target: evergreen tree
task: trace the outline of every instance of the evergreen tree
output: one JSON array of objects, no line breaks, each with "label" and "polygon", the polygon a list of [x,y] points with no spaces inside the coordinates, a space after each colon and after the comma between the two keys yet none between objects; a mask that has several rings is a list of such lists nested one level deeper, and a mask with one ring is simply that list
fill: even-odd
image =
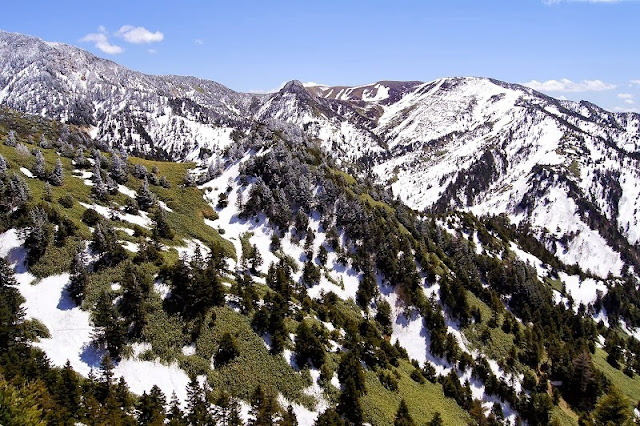
[{"label": "evergreen tree", "polygon": [[67,290],[71,298],[77,306],[81,305],[85,295],[89,275],[86,269],[80,252],[77,252],[74,256],[71,263],[71,268],[70,279]]},{"label": "evergreen tree", "polygon": [[109,191],[102,178],[100,167],[98,162],[94,165],[93,176],[93,181],[92,194],[100,201],[106,201],[109,197]]},{"label": "evergreen tree", "polygon": [[60,158],[58,158],[55,165],[53,170],[49,178],[49,183],[50,181],[51,185],[58,186],[62,186],[64,182],[64,174],[62,164]]},{"label": "evergreen tree", "polygon": [[115,393],[115,397],[118,405],[121,409],[124,416],[128,416],[133,405],[133,401],[129,392],[128,387],[124,378],[120,377],[116,386]]},{"label": "evergreen tree", "polygon": [[43,199],[48,202],[51,202],[53,198],[52,195],[51,184],[50,186],[49,182],[45,182],[44,186],[44,190]]},{"label": "evergreen tree", "polygon": [[249,425],[254,426],[271,426],[275,424],[275,417],[279,409],[278,403],[277,403],[273,394],[269,393],[265,394],[259,384],[252,396],[250,414],[253,418],[249,421]]},{"label": "evergreen tree", "polygon": [[340,415],[352,424],[359,425],[363,424],[364,416],[360,402],[359,397],[361,393],[356,384],[356,382],[353,376],[348,376],[346,381],[342,382],[343,388],[336,410]]},{"label": "evergreen tree", "polygon": [[114,153],[112,159],[110,170],[110,175],[113,180],[119,184],[123,184],[127,182],[128,178],[128,173],[126,161],[121,158],[118,154]]},{"label": "evergreen tree", "polygon": [[167,414],[168,425],[173,426],[188,426],[184,418],[184,414],[180,408],[180,401],[175,393],[173,391],[171,400]]},{"label": "evergreen tree", "polygon": [[146,392],[144,392],[137,406],[139,424],[144,426],[151,425],[158,426],[163,425],[166,414],[165,410],[166,400],[164,394],[155,384],[147,395]]},{"label": "evergreen tree", "polygon": [[78,420],[82,417],[82,401],[78,376],[72,368],[70,362],[67,361],[61,372],[60,378],[60,382],[58,386],[58,399],[60,403],[66,409],[68,421],[69,420],[73,419]]},{"label": "evergreen tree", "polygon": [[314,367],[319,368],[324,362],[325,350],[320,340],[317,336],[311,329],[305,321],[301,321],[298,326],[296,335],[294,352],[296,356],[296,361],[300,369],[309,363]]},{"label": "evergreen tree", "polygon": [[82,147],[79,147],[76,152],[76,154],[73,160],[73,163],[77,169],[84,169],[88,167],[89,163],[85,157],[84,156],[84,151]]},{"label": "evergreen tree", "polygon": [[122,300],[119,306],[119,310],[128,326],[129,335],[134,338],[140,337],[143,329],[147,323],[147,305],[146,301],[151,290],[152,284],[150,276],[142,271],[139,267],[135,266],[131,261],[127,261],[123,276],[122,285],[124,290]]},{"label": "evergreen tree", "polygon": [[436,411],[430,422],[429,421],[428,426],[444,426],[444,423],[442,418],[440,412]]},{"label": "evergreen tree", "polygon": [[166,214],[163,208],[159,204],[156,208],[153,219],[154,219],[153,238],[158,241],[161,238],[168,239],[170,240],[174,238],[174,233],[169,224],[167,220]]},{"label": "evergreen tree", "polygon": [[25,301],[17,288],[17,283],[14,276],[14,273],[4,258],[0,257],[0,354],[6,351],[10,348],[14,347],[22,335],[22,331],[20,330],[20,326],[23,322],[25,313],[21,305]]},{"label": "evergreen tree", "polygon": [[93,337],[97,344],[107,350],[112,358],[119,359],[120,352],[126,341],[126,329],[125,325],[121,320],[115,307],[111,296],[107,291],[103,291],[98,298],[93,314],[93,321],[96,328]]},{"label": "evergreen tree", "polygon": [[234,337],[229,333],[227,332],[222,335],[218,349],[214,357],[215,367],[218,368],[228,363],[238,356],[240,353],[238,349]]},{"label": "evergreen tree", "polygon": [[378,308],[375,317],[376,322],[382,327],[382,331],[385,335],[390,336],[392,332],[391,307],[389,303],[385,299],[380,299],[377,308]]},{"label": "evergreen tree", "polygon": [[28,263],[32,264],[39,260],[45,252],[50,240],[52,227],[48,219],[47,213],[40,207],[36,207],[31,210],[29,215],[30,219],[30,226],[27,236],[25,240],[25,244],[28,248]]},{"label": "evergreen tree", "polygon": [[398,408],[395,418],[394,422],[394,426],[415,426],[415,422],[409,413],[408,407],[404,399],[402,399]]},{"label": "evergreen tree", "polygon": [[6,146],[15,147],[17,143],[15,132],[16,131],[10,130],[7,137],[4,142],[4,143]]},{"label": "evergreen tree", "polygon": [[150,191],[147,178],[145,177],[143,183],[137,193],[136,198],[138,205],[141,210],[148,211],[151,207],[155,205],[156,201],[155,195]]},{"label": "evergreen tree", "polygon": [[297,426],[298,424],[297,418],[294,411],[293,410],[293,406],[289,405],[281,420],[277,423],[281,426]]},{"label": "evergreen tree", "polygon": [[8,164],[4,156],[0,155],[0,180],[4,179],[6,176],[8,168]]},{"label": "evergreen tree", "polygon": [[632,413],[629,402],[625,396],[615,387],[611,386],[609,392],[604,396],[600,400],[597,404],[593,414],[594,421],[596,426],[623,425],[629,424],[632,418]]},{"label": "evergreen tree", "polygon": [[193,377],[188,385],[187,390],[188,399],[187,406],[187,419],[190,425],[203,425],[213,423],[209,412],[204,389],[198,384],[196,377]]},{"label": "evergreen tree", "polygon": [[231,397],[229,404],[229,411],[228,422],[227,426],[243,426],[244,424],[241,415],[241,409],[240,404],[237,398]]},{"label": "evergreen tree", "polygon": [[316,426],[345,426],[346,424],[345,422],[335,410],[336,409],[330,408],[325,411],[319,415],[314,424]]},{"label": "evergreen tree", "polygon": [[41,151],[37,150],[35,157],[35,162],[32,171],[33,175],[39,179],[43,179],[46,177],[45,160],[43,155]]}]

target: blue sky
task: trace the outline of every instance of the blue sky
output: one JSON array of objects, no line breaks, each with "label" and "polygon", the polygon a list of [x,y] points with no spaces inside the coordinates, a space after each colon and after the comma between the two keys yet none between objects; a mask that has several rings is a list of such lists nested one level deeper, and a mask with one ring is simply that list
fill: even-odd
[{"label": "blue sky", "polygon": [[640,15],[640,0],[532,0],[346,1],[194,1],[41,1],[21,0],[4,4],[0,20],[0,29],[34,35],[50,41],[59,41],[79,46],[131,68],[149,73],[191,75],[214,80],[238,91],[264,91],[276,89],[284,81],[296,79],[334,85],[357,85],[385,79],[426,81],[445,76],[488,76],[512,82],[525,83],[552,95],[576,100],[587,99],[612,110],[640,109],[640,31],[637,26]]}]

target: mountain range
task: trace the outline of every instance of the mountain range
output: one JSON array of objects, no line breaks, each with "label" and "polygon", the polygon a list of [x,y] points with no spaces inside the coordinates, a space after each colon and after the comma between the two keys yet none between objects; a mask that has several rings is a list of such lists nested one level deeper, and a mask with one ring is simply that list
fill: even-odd
[{"label": "mountain range", "polygon": [[[194,77],[149,75],[134,71],[73,46],[0,31],[0,131],[6,143],[0,149],[0,191],[7,201],[0,203],[0,254],[14,264],[17,285],[26,299],[27,317],[41,321],[53,333],[36,343],[58,368],[69,358],[71,367],[86,377],[106,351],[116,359],[115,374],[126,378],[135,393],[146,392],[149,379],[138,377],[136,370],[167,376],[154,383],[186,402],[185,385],[207,380],[247,402],[252,396],[242,380],[272,387],[274,371],[286,378],[276,383],[280,404],[289,403],[304,425],[335,408],[345,421],[359,423],[344,412],[346,405],[363,406],[366,421],[387,425],[401,395],[411,411],[432,414],[435,410],[423,404],[424,398],[449,397],[438,406],[447,421],[545,424],[552,419],[574,424],[579,415],[591,415],[603,390],[620,386],[630,399],[640,394],[639,359],[640,314],[636,282],[640,265],[640,114],[609,112],[591,103],[556,99],[521,85],[480,77],[450,77],[428,82],[381,81],[351,88],[289,81],[275,93],[239,93],[215,82]],[[105,343],[109,323],[103,311],[113,306],[112,316],[129,327],[119,344]],[[87,284],[69,300],[70,286],[86,268]],[[28,192],[50,204],[40,205],[19,195]],[[27,185],[8,174],[7,169],[27,178]],[[34,233],[56,235],[43,244]],[[313,362],[316,347],[322,347],[322,361]],[[57,196],[65,217],[51,206]],[[84,327],[70,333],[74,321]],[[181,288],[181,280],[197,283]],[[34,243],[42,245],[36,258]]]}]

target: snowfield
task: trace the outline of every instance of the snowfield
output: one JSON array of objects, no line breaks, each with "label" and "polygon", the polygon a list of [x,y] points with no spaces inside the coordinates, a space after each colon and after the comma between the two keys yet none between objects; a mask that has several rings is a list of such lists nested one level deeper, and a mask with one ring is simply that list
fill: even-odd
[{"label": "snowfield", "polygon": [[[0,235],[0,256],[5,257],[14,266],[19,290],[25,299],[24,307],[27,319],[37,319],[45,325],[50,333],[50,338],[42,339],[34,345],[43,349],[53,364],[61,368],[68,360],[75,371],[87,377],[90,371],[99,369],[103,353],[92,346],[92,336],[94,332],[89,313],[77,307],[69,297],[65,289],[69,279],[69,274],[52,276],[36,281],[34,276],[27,272],[24,266],[27,252],[23,246],[24,241],[15,230],[11,229]],[[168,366],[156,361],[144,361],[136,359],[123,359],[114,366],[114,378],[124,377],[133,393],[141,394],[156,385],[169,397],[175,392],[179,399],[184,402],[187,398],[186,387],[189,381],[188,375],[174,363]]]}]

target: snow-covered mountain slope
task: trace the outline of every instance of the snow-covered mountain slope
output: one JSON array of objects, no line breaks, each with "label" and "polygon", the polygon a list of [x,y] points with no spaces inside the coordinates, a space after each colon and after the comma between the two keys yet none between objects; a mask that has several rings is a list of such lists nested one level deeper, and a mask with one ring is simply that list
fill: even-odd
[{"label": "snow-covered mountain slope", "polygon": [[231,131],[243,127],[248,109],[258,96],[237,93],[217,83],[192,77],[166,76],[154,76],[132,71],[113,62],[96,57],[82,49],[59,43],[48,43],[36,38],[0,31],[0,103],[15,109],[71,123],[86,126],[92,137],[116,145],[126,145],[130,151],[157,155],[161,153],[176,159],[195,159],[201,150],[222,148],[232,142]]},{"label": "snow-covered mountain slope", "polygon": [[146,75],[125,68],[75,47],[0,31],[0,103],[22,111],[85,126],[94,139],[144,155],[181,160],[206,160],[211,152],[218,152],[242,137],[257,122],[273,128],[284,125],[315,141],[341,164],[362,163],[372,170],[380,182],[391,185],[395,193],[414,209],[438,211],[465,208],[480,214],[508,214],[513,221],[533,226],[538,237],[566,263],[576,263],[600,276],[623,273],[624,263],[640,269],[639,243],[640,171],[640,114],[611,113],[587,102],[559,101],[525,87],[484,78],[444,78],[429,83],[384,81],[357,87],[334,87],[288,82],[280,91],[267,95],[240,94],[214,82],[188,77]]},{"label": "snow-covered mountain slope", "polygon": [[[508,214],[517,223],[523,222],[533,226],[540,237],[567,263],[577,263],[599,275],[620,274],[624,261],[637,264],[638,220],[640,140],[639,115],[610,113],[586,102],[559,101],[524,87],[483,78],[448,78],[415,86],[394,102],[384,104],[377,100],[369,101],[373,107],[383,109],[371,128],[388,146],[388,151],[375,159],[375,171],[380,180],[388,182],[402,199],[414,208],[441,211],[467,207],[478,214]],[[359,104],[388,89],[379,83],[361,91],[360,97],[353,101],[346,88],[340,92],[326,88],[314,89],[318,94],[348,99]]]}]

